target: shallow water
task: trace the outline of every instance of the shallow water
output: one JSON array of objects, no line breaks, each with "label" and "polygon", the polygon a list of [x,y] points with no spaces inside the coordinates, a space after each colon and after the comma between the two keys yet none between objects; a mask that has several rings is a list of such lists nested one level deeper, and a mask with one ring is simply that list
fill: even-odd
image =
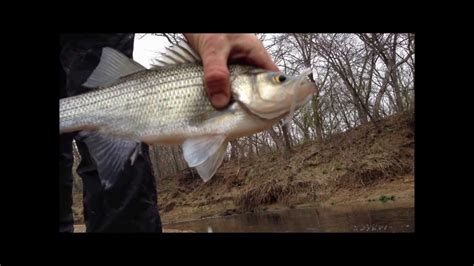
[{"label": "shallow water", "polygon": [[293,209],[277,212],[267,212],[253,213],[192,221],[179,223],[169,224],[165,227],[181,230],[190,230],[196,232],[210,232],[214,233],[221,232],[414,232],[414,208],[403,208],[376,210],[354,210],[343,212],[339,212],[329,209],[321,209],[310,208],[306,209]]}]

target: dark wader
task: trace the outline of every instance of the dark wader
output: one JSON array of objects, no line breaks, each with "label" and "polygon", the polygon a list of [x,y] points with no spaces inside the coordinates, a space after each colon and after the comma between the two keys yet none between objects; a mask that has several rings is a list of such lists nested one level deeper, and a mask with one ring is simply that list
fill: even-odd
[{"label": "dark wader", "polygon": [[[84,218],[87,232],[162,232],[161,223],[158,211],[156,186],[148,151],[147,145],[142,144],[142,154],[138,156],[133,166],[127,164],[114,183],[106,189],[102,184],[86,143],[75,133],[60,134],[60,173],[59,177],[60,191],[60,201],[59,232],[73,232],[72,195],[72,187],[73,183],[72,170],[73,157],[72,152],[72,140],[75,139],[82,160],[76,171],[83,181],[84,205]],[[60,98],[67,97],[84,93],[91,90],[81,86],[99,63],[102,48],[108,46],[118,50],[132,58],[134,39],[134,34],[74,34],[74,35],[61,35],[60,56]]]}]

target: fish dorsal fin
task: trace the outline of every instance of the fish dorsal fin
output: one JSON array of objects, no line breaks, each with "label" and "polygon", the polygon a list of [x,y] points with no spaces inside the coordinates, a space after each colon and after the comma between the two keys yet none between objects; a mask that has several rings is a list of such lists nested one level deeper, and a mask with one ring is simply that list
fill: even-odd
[{"label": "fish dorsal fin", "polygon": [[167,48],[167,52],[161,54],[159,58],[152,60],[155,62],[151,64],[151,69],[153,69],[167,66],[180,64],[191,63],[201,62],[201,58],[188,43],[188,42],[183,40],[177,44]]},{"label": "fish dorsal fin", "polygon": [[117,179],[128,162],[133,165],[139,153],[141,153],[141,147],[140,143],[135,141],[109,137],[95,132],[83,132],[78,133],[79,138],[87,145],[91,157],[96,165],[100,180],[105,189],[110,188],[114,183],[115,185]]},{"label": "fish dorsal fin", "polygon": [[187,163],[190,167],[194,167],[201,164],[207,160],[211,156],[218,151],[219,147],[225,142],[226,136],[224,135],[213,135],[211,136],[203,136],[203,137],[187,139],[182,145],[184,157]]},{"label": "fish dorsal fin", "polygon": [[116,82],[122,77],[141,71],[146,70],[146,68],[130,58],[126,56],[120,52],[112,48],[108,47],[104,47],[102,51],[101,58],[99,63],[88,79],[83,85],[84,87],[93,88],[104,87],[109,86]]}]

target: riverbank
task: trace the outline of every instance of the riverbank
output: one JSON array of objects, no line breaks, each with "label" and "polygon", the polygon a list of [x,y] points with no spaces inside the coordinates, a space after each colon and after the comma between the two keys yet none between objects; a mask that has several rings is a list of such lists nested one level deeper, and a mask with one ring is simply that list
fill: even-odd
[{"label": "riverbank", "polygon": [[249,212],[268,211],[307,207],[330,207],[343,211],[345,207],[375,208],[414,207],[414,115],[407,112],[379,121],[379,131],[371,123],[329,138],[323,143],[310,142],[293,148],[293,152],[286,158],[278,154],[267,154],[260,157],[238,162],[225,162],[212,180],[205,184],[197,176],[188,172],[158,180],[158,202],[161,216],[164,224],[182,221],[224,216]]},{"label": "riverbank", "polygon": [[[275,211],[296,208],[329,208],[342,212],[348,209],[359,208],[378,209],[414,206],[414,113],[406,112],[386,118],[378,122],[377,128],[371,123],[352,129],[340,134],[331,136],[321,143],[309,142],[294,147],[291,153],[286,156],[276,153],[264,154],[258,157],[244,160],[224,162],[210,182],[205,183],[194,173],[186,170],[181,173],[157,180],[159,210],[166,233],[169,224],[185,221],[253,212]],[[76,224],[82,224],[82,194],[75,190],[73,207]]]}]

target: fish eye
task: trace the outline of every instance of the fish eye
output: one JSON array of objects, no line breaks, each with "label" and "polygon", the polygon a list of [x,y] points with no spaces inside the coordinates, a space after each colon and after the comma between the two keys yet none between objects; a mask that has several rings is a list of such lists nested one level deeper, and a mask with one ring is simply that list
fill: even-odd
[{"label": "fish eye", "polygon": [[281,83],[285,81],[286,80],[286,76],[282,74],[275,74],[273,78],[276,83]]}]

